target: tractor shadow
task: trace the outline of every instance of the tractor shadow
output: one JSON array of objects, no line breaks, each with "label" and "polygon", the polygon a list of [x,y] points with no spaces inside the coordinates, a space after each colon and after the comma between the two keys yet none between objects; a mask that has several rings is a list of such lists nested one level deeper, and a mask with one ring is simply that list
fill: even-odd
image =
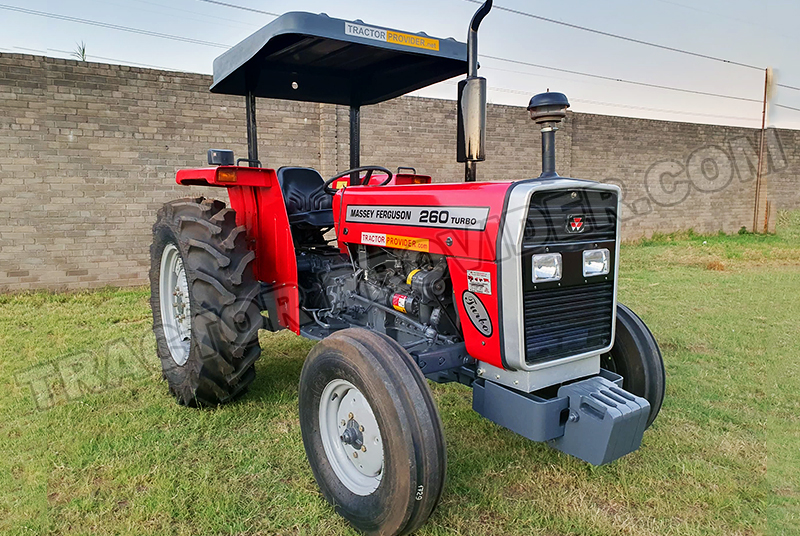
[{"label": "tractor shadow", "polygon": [[289,402],[296,404],[298,393],[298,384],[305,358],[315,343],[287,331],[283,331],[276,333],[262,331],[259,337],[262,349],[262,354],[256,365],[256,378],[250,387],[247,397],[268,404],[280,404]]}]

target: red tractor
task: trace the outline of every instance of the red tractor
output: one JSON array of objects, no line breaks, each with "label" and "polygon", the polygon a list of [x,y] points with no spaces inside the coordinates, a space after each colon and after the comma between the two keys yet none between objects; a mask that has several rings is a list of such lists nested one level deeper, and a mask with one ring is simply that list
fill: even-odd
[{"label": "red tractor", "polygon": [[[152,248],[151,299],[159,355],[171,393],[186,406],[215,406],[240,396],[255,377],[254,365],[260,354],[258,330],[288,330],[319,342],[308,355],[299,382],[299,417],[308,461],[325,498],[355,527],[372,534],[406,534],[420,527],[436,507],[445,482],[446,452],[441,421],[427,381],[461,383],[473,389],[473,409],[505,428],[595,464],[608,463],[638,448],[644,432],[658,414],[664,395],[665,374],[659,348],[647,327],[629,308],[617,303],[620,191],[616,186],[560,177],[555,172],[554,135],[569,105],[563,93],[535,95],[528,110],[543,132],[543,174],[531,180],[476,182],[476,163],[485,159],[486,79],[477,76],[477,31],[493,2],[487,1],[469,25],[468,44],[306,13],[286,13],[215,60],[212,92],[245,96],[249,157],[235,161],[232,151],[209,150],[209,168],[178,171],[178,184],[226,187],[230,203],[197,197],[169,202],[159,211]],[[459,86],[457,159],[465,164],[465,183],[436,183],[412,169],[360,165],[360,109],[466,73]],[[267,168],[259,161],[255,109],[257,97],[349,105],[351,169],[325,180],[315,169],[295,167]]]}]

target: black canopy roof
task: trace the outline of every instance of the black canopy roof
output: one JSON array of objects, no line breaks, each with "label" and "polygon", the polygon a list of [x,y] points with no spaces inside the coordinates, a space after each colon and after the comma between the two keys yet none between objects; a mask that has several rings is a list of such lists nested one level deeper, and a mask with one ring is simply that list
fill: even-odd
[{"label": "black canopy roof", "polygon": [[422,33],[414,34],[366,24],[359,20],[353,22],[305,12],[290,12],[281,16],[225,53],[214,61],[214,79],[211,92],[244,96],[250,91],[257,97],[275,98],[356,106],[379,103],[467,72],[467,46],[453,39],[437,39]]}]

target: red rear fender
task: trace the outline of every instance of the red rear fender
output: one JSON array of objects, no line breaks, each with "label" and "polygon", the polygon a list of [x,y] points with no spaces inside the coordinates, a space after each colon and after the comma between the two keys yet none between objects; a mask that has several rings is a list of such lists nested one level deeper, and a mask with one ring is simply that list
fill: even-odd
[{"label": "red rear fender", "polygon": [[181,185],[191,185],[225,187],[240,186],[263,187],[271,187],[277,183],[277,177],[274,169],[231,166],[219,166],[219,167],[195,169],[179,170],[177,174],[177,183]]},{"label": "red rear fender", "polygon": [[274,169],[269,169],[230,166],[178,171],[177,184],[224,187],[228,189],[231,208],[236,212],[237,225],[245,227],[249,248],[256,253],[254,269],[256,278],[270,286],[272,292],[268,295],[275,302],[278,318],[272,321],[299,334],[299,301],[296,258],[292,237],[282,192]]}]

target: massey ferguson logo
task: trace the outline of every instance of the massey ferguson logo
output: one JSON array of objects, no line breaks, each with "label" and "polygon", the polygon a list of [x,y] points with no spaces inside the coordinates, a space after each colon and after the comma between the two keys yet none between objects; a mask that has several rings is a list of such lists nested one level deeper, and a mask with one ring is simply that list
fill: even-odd
[{"label": "massey ferguson logo", "polygon": [[584,232],[586,228],[585,221],[585,216],[581,215],[570,215],[567,219],[567,232],[576,234]]}]

